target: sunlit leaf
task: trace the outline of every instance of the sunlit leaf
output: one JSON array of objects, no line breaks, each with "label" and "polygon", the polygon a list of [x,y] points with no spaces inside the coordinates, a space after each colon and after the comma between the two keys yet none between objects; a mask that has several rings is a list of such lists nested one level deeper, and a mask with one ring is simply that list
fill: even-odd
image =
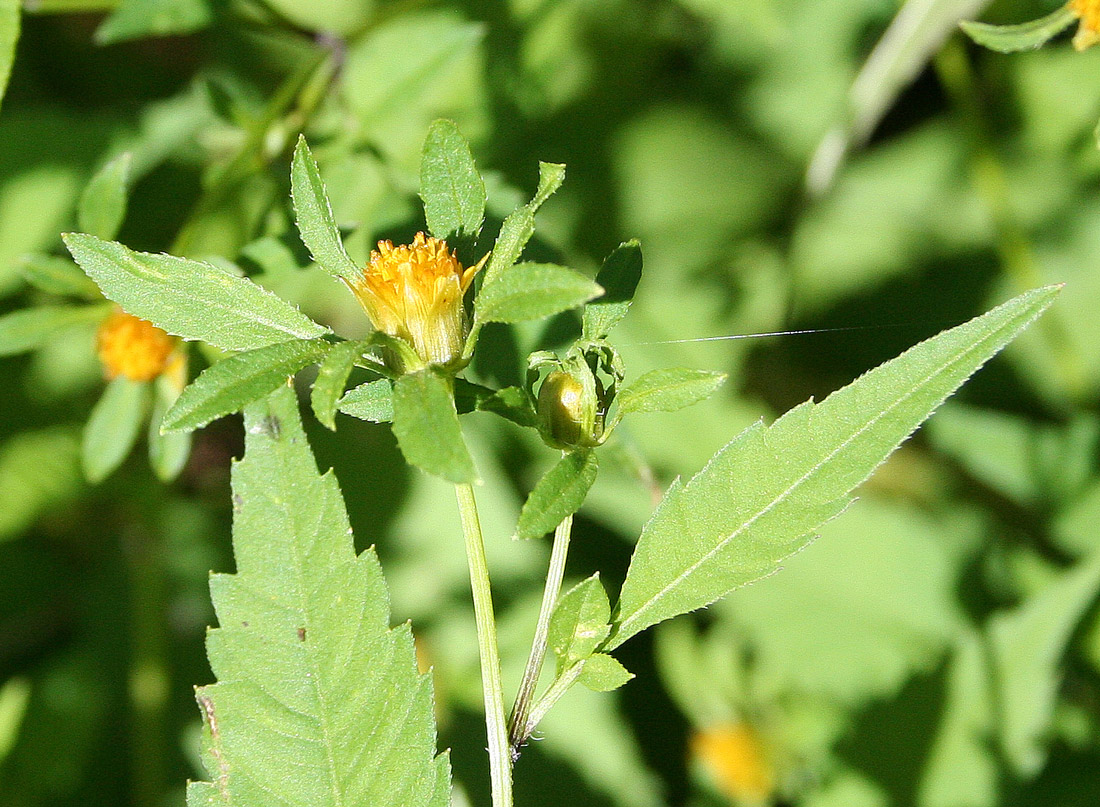
[{"label": "sunlit leaf", "polygon": [[409,463],[429,473],[455,483],[471,483],[477,479],[476,470],[462,435],[452,395],[447,380],[430,369],[402,376],[395,384],[393,391],[393,430],[403,454]]},{"label": "sunlit leaf", "polygon": [[576,512],[581,506],[597,475],[598,465],[595,453],[590,451],[575,451],[567,454],[537,483],[524,504],[516,530],[516,537],[523,539],[539,538],[555,529],[559,523]]}]

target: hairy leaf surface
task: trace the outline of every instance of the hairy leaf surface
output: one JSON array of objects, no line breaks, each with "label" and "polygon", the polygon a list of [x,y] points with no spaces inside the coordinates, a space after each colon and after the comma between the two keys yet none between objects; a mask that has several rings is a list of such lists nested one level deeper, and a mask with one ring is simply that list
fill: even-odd
[{"label": "hairy leaf surface", "polygon": [[779,562],[808,544],[815,529],[848,507],[850,491],[863,481],[947,396],[1045,309],[1057,294],[1058,286],[1029,291],[984,315],[915,346],[897,358],[869,372],[819,404],[809,401],[793,409],[769,427],[757,422],[728,444],[686,485],[676,480],[643,530],[622,589],[617,629],[608,646],[612,649],[640,631],[667,618],[705,606],[738,587],[774,572]]},{"label": "hairy leaf surface", "polygon": [[210,586],[220,626],[208,633],[208,654],[218,682],[198,689],[197,696],[204,719],[204,759],[212,780],[189,785],[188,806],[231,805],[235,807],[445,807],[449,801],[449,760],[436,753],[430,677],[417,672],[413,642],[408,624],[390,630],[388,596],[376,555],[370,549],[357,556],[339,487],[332,473],[319,475],[302,429],[295,397],[287,388],[246,409],[246,457],[232,470],[235,508],[233,535],[237,574],[213,576]]}]

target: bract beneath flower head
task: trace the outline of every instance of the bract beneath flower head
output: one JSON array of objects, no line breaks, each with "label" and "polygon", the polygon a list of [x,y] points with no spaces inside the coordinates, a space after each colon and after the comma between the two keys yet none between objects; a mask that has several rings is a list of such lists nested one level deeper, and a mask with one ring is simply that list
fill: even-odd
[{"label": "bract beneath flower head", "polygon": [[395,246],[389,241],[379,241],[360,280],[348,283],[376,330],[407,342],[425,364],[451,366],[460,358],[469,327],[463,299],[476,273],[484,263],[484,259],[475,266],[464,268],[444,241],[427,236],[417,232],[412,244]]},{"label": "bract beneath flower head", "polygon": [[1074,36],[1073,43],[1077,50],[1084,50],[1100,41],[1100,0],[1070,0],[1069,7],[1079,18],[1080,22],[1078,30]]}]

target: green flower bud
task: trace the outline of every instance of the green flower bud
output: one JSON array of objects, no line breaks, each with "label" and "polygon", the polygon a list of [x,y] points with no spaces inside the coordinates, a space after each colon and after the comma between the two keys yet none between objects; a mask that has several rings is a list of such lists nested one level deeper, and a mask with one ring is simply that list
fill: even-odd
[{"label": "green flower bud", "polygon": [[589,373],[579,377],[568,372],[558,370],[550,373],[543,382],[539,391],[537,408],[540,421],[540,430],[545,441],[555,448],[566,449],[584,446],[589,447],[598,445],[601,435],[597,434],[597,417],[598,403],[594,381]]}]

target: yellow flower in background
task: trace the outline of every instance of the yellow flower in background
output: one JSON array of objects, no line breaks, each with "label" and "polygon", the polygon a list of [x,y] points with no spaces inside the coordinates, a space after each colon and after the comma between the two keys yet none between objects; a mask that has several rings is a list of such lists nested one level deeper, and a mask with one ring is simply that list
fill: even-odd
[{"label": "yellow flower in background", "polygon": [[417,232],[412,245],[394,246],[390,241],[380,241],[359,281],[349,284],[376,330],[408,342],[425,364],[450,365],[461,356],[469,325],[463,302],[464,295],[484,261],[465,269],[444,242]]},{"label": "yellow flower in background", "polygon": [[1078,17],[1080,21],[1079,26],[1073,41],[1074,47],[1078,50],[1084,50],[1100,41],[1100,0],[1070,0],[1068,6]]},{"label": "yellow flower in background", "polygon": [[119,309],[102,322],[97,333],[97,353],[104,366],[107,377],[112,379],[118,376],[124,376],[134,381],[150,381],[167,372],[174,372],[177,365],[182,369],[183,357],[176,350],[180,341],[148,322]]},{"label": "yellow flower in background", "polygon": [[769,803],[776,786],[776,775],[757,732],[744,723],[731,723],[716,726],[696,733],[692,736],[690,749],[692,757],[700,764],[719,791],[737,805],[760,805]]}]

